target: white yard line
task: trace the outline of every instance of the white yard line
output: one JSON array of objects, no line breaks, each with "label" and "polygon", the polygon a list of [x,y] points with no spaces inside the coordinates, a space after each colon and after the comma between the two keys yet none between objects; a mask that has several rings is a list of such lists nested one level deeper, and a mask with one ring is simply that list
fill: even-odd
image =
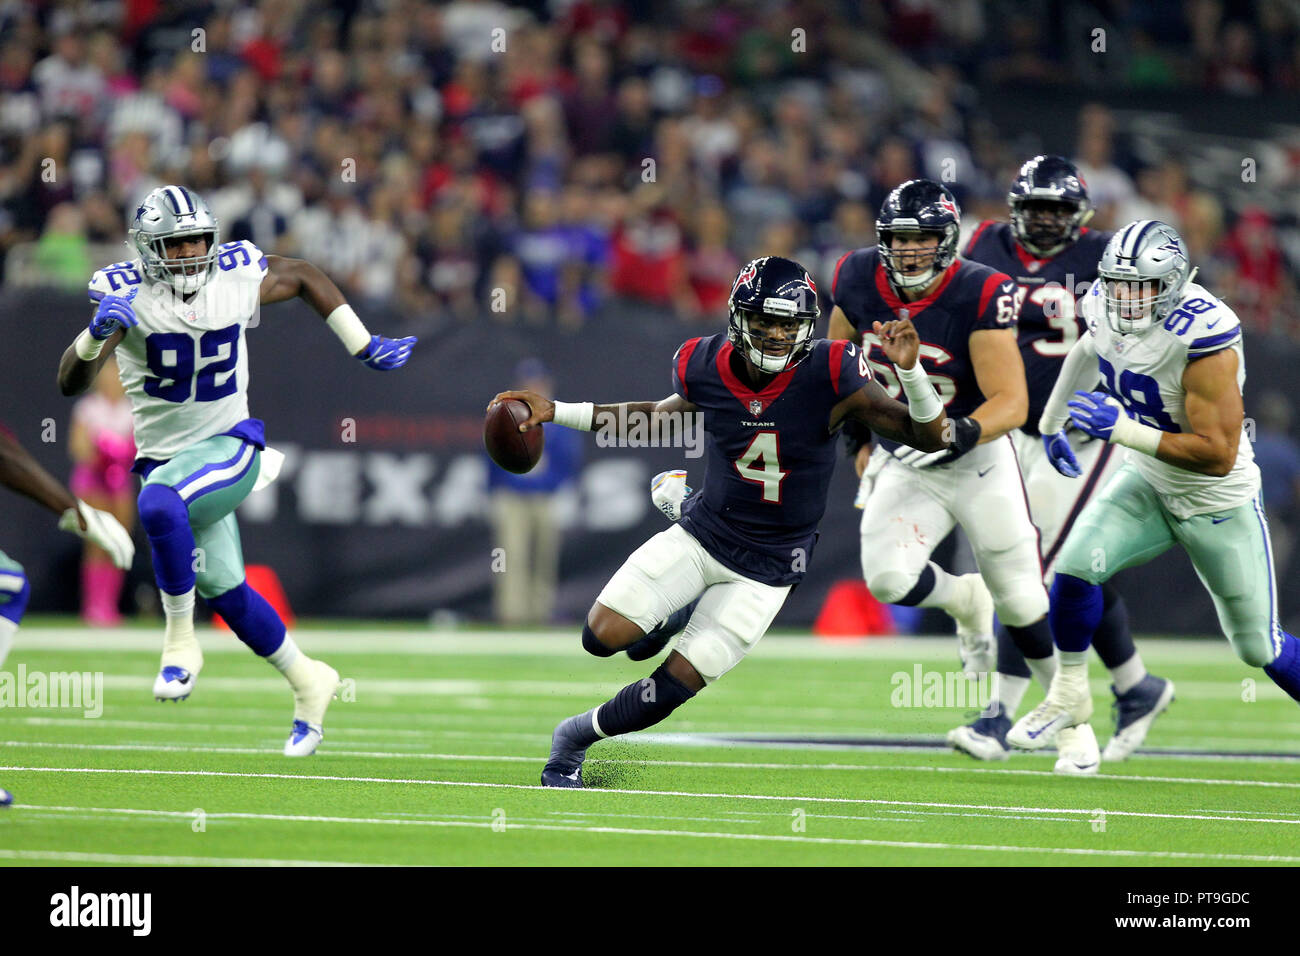
[{"label": "white yard line", "polygon": [[[557,823],[510,823],[508,817],[503,822],[438,819],[410,820],[306,815],[231,813],[209,814],[209,818],[229,818],[333,824],[400,825],[443,828],[494,829],[644,836],[839,846],[978,851],[1005,853],[1055,853],[1078,856],[1256,862],[1299,863],[1300,857],[1279,855],[1210,853],[1066,847],[1052,847],[865,839],[602,826],[580,826]],[[132,857],[104,854],[60,853],[53,851],[0,851],[0,858],[66,859],[87,862],[118,862],[227,865],[332,865],[308,861],[232,860],[218,858],[188,857]],[[123,810],[123,812],[190,818],[192,813],[181,811]],[[117,808],[66,808],[112,813],[119,812]]]},{"label": "white yard line", "polygon": [[[860,764],[641,759],[632,757],[604,758],[597,755],[590,758],[591,763],[686,768],[811,771],[910,772],[1027,776],[1064,779],[1053,771],[972,766],[954,767]],[[266,755],[276,753],[268,748],[134,744],[90,744],[49,741],[0,741],[0,747],[120,752],[201,753],[240,755]],[[406,759],[459,762],[502,763],[543,763],[545,755],[461,754],[433,752],[407,752],[329,749],[321,755],[369,759]],[[1287,789],[1300,789],[1300,782],[1178,777],[1111,773],[1083,779],[1238,786],[1252,786]]]},{"label": "white yard line", "polygon": [[[541,786],[477,781],[452,781],[415,778],[358,777],[338,775],[261,773],[232,771],[101,768],[63,768],[20,766],[0,766],[0,771],[11,772],[198,777],[387,784],[445,787],[543,791],[549,789]],[[793,804],[812,803],[912,807],[1042,814],[1095,814],[1095,809],[1060,807],[1013,806],[838,797],[628,789],[579,789],[566,792],[587,794],[665,796],[705,799],[776,801]],[[1184,814],[1106,809],[1107,816],[1155,819],[1215,821],[1225,823],[1266,823],[1300,825],[1300,819],[1286,819],[1269,817],[1231,818],[1202,814]]]},{"label": "white yard line", "polygon": [[[307,629],[294,632],[297,642],[310,653],[374,655],[388,653],[404,655],[566,656],[582,658],[578,627],[561,631],[421,631],[395,632],[389,629],[322,631]],[[957,645],[952,634],[927,637],[874,638],[858,641],[829,641],[811,637],[776,634],[765,637],[754,653],[761,658],[796,660],[895,659],[907,661],[957,661]],[[162,626],[90,630],[80,627],[27,627],[17,639],[16,649],[95,651],[159,651],[162,638]],[[1235,659],[1224,640],[1157,639],[1144,641],[1144,657],[1157,662],[1166,657],[1184,662],[1232,665]],[[202,627],[196,629],[205,655],[225,654],[248,655],[248,650],[229,633]]]},{"label": "white yard line", "polygon": [[387,865],[317,860],[292,860],[261,858],[235,858],[191,856],[166,856],[101,853],[48,850],[22,850],[0,849],[0,859],[25,860],[54,860],[70,863],[105,863],[123,866],[138,865],[160,865],[229,866],[234,867],[257,866],[280,867],[338,867]]}]

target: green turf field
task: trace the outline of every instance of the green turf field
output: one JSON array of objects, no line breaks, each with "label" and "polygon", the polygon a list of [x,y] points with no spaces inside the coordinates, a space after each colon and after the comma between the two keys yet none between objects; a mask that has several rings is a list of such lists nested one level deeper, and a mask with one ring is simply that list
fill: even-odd
[{"label": "green turf field", "polygon": [[[599,744],[588,754],[586,791],[546,791],[537,785],[553,725],[649,672],[647,665],[585,656],[575,635],[303,628],[296,634],[305,651],[330,661],[350,683],[328,714],[318,755],[297,761],[280,756],[293,705],[282,678],[226,634],[204,633],[207,664],[189,701],[162,705],[149,697],[160,636],[157,629],[105,631],[33,626],[22,629],[4,670],[103,672],[103,715],[88,719],[84,708],[0,707],[0,785],[16,794],[16,804],[0,813],[0,861],[12,864],[206,865],[453,864],[1247,865],[1300,863],[1300,712],[1265,676],[1240,664],[1223,641],[1140,641],[1149,668],[1176,681],[1179,699],[1154,728],[1146,753],[1091,778],[1053,776],[1054,754],[1022,755],[991,766],[939,748],[944,731],[967,719],[968,707],[893,707],[903,675],[956,669],[953,638],[832,644],[796,636],[769,635],[747,661],[651,733]],[[1110,734],[1109,693],[1095,664],[1096,728],[1103,747]],[[790,738],[769,744],[718,740],[728,735]]]}]

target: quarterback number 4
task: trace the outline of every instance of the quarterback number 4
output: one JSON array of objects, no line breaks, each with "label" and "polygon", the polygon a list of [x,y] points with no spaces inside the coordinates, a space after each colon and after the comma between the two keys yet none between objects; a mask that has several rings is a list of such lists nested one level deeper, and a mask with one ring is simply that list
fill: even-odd
[{"label": "quarterback number 4", "polygon": [[763,490],[762,501],[779,504],[781,500],[780,484],[789,472],[780,470],[779,461],[779,437],[776,431],[759,431],[754,437],[742,455],[734,463],[736,469],[741,478],[760,485]]},{"label": "quarterback number 4", "polygon": [[239,326],[235,325],[206,332],[197,341],[198,357],[216,359],[203,366],[196,377],[196,342],[192,336],[184,332],[150,334],[146,340],[146,362],[152,375],[145,378],[144,391],[150,396],[177,403],[188,401],[192,394],[197,402],[215,401],[235,393],[237,389],[236,370],[238,359]]}]

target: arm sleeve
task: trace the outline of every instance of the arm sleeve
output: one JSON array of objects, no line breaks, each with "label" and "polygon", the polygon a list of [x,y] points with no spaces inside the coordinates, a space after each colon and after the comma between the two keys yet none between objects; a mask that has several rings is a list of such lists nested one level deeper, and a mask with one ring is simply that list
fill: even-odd
[{"label": "arm sleeve", "polygon": [[1061,431],[1069,417],[1067,403],[1076,391],[1086,389],[1097,381],[1098,375],[1097,353],[1094,339],[1090,331],[1085,331],[1065,358],[1059,375],[1039,421],[1038,427],[1041,434],[1048,435]]}]

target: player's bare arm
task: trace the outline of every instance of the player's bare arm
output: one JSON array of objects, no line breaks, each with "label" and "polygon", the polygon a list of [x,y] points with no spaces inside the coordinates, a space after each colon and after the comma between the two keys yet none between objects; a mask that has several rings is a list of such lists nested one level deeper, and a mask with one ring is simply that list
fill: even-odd
[{"label": "player's bare arm", "polygon": [[[37,502],[58,515],[76,507],[76,499],[58,480],[51,475],[20,445],[10,436],[0,430],[0,484],[13,490]],[[84,520],[80,525],[84,530]]]},{"label": "player's bare arm", "polygon": [[0,484],[28,497],[60,516],[58,527],[90,541],[104,550],[116,566],[122,569],[129,568],[134,558],[134,545],[130,535],[111,514],[94,508],[79,500],[57,479],[51,475],[12,437],[0,429]]},{"label": "player's bare arm", "polygon": [[[600,422],[607,421],[614,423],[616,428],[620,428],[627,423],[642,420],[642,416],[650,416],[674,414],[678,415],[696,411],[698,407],[676,393],[656,402],[635,402],[601,405],[591,405],[589,414],[584,403],[559,403],[562,410],[566,407],[574,409],[584,420],[572,423],[562,420],[558,424],[569,424],[582,430],[589,430]],[[526,431],[547,422],[556,421],[556,402],[529,390],[512,390],[499,393],[488,403],[488,409],[505,400],[513,399],[524,402],[530,409],[532,413],[528,419],[520,425],[520,431]]]},{"label": "player's bare arm", "polygon": [[[861,337],[838,305],[832,311],[827,336],[829,340],[847,340],[861,346]],[[868,440],[858,450],[855,456],[855,471],[860,478],[868,465],[872,450],[872,445]]]},{"label": "player's bare arm", "polygon": [[267,254],[268,271],[260,286],[260,302],[264,305],[301,297],[324,318],[345,302],[345,297],[334,282],[320,268],[305,260],[282,257]]},{"label": "player's bare arm", "polygon": [[70,345],[63,354],[60,361],[57,380],[61,393],[65,396],[74,396],[82,394],[90,388],[106,360],[112,355],[118,344],[125,336],[125,329],[117,329],[105,340],[98,355],[89,359],[84,359],[79,355],[77,341]]},{"label": "player's bare arm", "polygon": [[839,306],[835,306],[832,310],[828,329],[827,338],[831,340],[849,340],[861,346],[861,337],[857,331]]},{"label": "player's bare arm", "polygon": [[[874,380],[847,398],[832,410],[830,426],[833,430],[846,417],[864,424],[874,432],[925,451],[938,451],[949,447],[945,437],[945,416],[939,414],[923,423],[914,420],[909,406],[890,398]],[[875,322],[872,330],[879,338],[885,355],[902,372],[918,369],[920,339],[910,320],[897,320],[885,323]]]},{"label": "player's bare arm", "polygon": [[1244,417],[1243,399],[1237,382],[1239,360],[1235,349],[1224,350],[1189,363],[1182,377],[1185,409],[1193,431],[1186,433],[1161,432],[1155,457],[1169,464],[1191,471],[1216,477],[1225,476],[1231,471],[1236,461]]},{"label": "player's bare arm", "polygon": [[301,297],[319,314],[342,341],[349,352],[369,367],[379,370],[392,370],[405,364],[417,340],[413,335],[396,340],[369,333],[338,287],[320,268],[305,260],[267,255],[267,273],[260,286],[260,304],[271,304]]},{"label": "player's bare arm", "polygon": [[969,415],[981,424],[980,444],[1002,436],[1024,424],[1028,414],[1028,394],[1024,369],[1014,329],[980,329],[972,333],[969,339],[971,359],[976,379],[985,401]]}]

